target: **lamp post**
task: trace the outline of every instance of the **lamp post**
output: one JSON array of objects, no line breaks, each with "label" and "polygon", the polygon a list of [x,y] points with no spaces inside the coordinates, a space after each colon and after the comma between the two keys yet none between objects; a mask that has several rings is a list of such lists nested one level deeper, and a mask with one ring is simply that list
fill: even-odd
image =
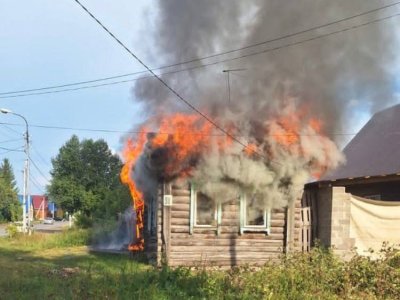
[{"label": "lamp post", "polygon": [[[30,234],[30,213],[31,205],[29,197],[29,174],[30,167],[29,144],[29,136],[28,123],[25,117],[17,113],[15,113],[8,109],[2,108],[0,108],[0,112],[6,114],[11,114],[19,117],[23,119],[25,123],[26,127],[25,136],[25,149],[24,149],[26,156],[25,164],[24,169],[24,174],[23,197],[23,227],[22,229],[25,234],[27,231],[27,223],[28,223],[28,231]],[[27,222],[26,211],[26,205],[28,201],[28,222]]]}]

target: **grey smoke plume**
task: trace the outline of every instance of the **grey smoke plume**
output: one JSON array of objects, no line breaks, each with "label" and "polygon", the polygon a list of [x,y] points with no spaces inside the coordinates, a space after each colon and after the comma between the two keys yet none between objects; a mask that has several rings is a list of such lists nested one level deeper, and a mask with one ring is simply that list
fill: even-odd
[{"label": "grey smoke plume", "polygon": [[93,242],[92,249],[96,250],[100,250],[121,251],[126,250],[129,244],[135,240],[135,228],[136,218],[134,214],[133,208],[131,206],[126,209],[124,213],[120,215],[115,229],[111,232],[107,233],[102,232],[103,228],[100,226],[94,226],[95,230],[99,230],[99,232],[94,232]]},{"label": "grey smoke plume", "polygon": [[[232,123],[247,140],[270,151],[274,144],[265,134],[264,129],[269,119],[275,116],[285,107],[295,105],[295,110],[307,109],[307,117],[315,117],[323,121],[324,131],[329,135],[334,132],[349,132],[347,120],[359,109],[375,111],[386,106],[396,100],[393,95],[394,74],[398,66],[394,53],[398,42],[395,30],[398,21],[393,19],[267,53],[189,71],[162,76],[167,82],[193,104],[222,125]],[[145,28],[150,38],[147,61],[151,61],[153,66],[163,65],[205,56],[221,51],[239,48],[354,15],[390,3],[389,1],[355,0],[322,1],[304,0],[293,1],[265,0],[222,0],[218,1],[206,0],[163,0],[158,2],[158,13]],[[262,163],[256,159],[250,159],[243,154],[237,145],[231,149],[228,156],[217,153],[200,158],[194,175],[200,182],[202,178],[212,178],[219,182],[221,190],[226,190],[226,185],[233,186],[232,182],[244,188],[260,193],[268,188],[270,206],[281,205],[293,196],[282,197],[288,190],[282,186],[301,186],[311,175],[307,168],[312,161],[325,162],[328,168],[333,168],[344,159],[332,143],[310,136],[301,136],[301,146],[310,150],[307,158],[283,153],[276,157],[280,164]],[[155,79],[137,81],[134,90],[135,100],[143,104],[150,116],[180,111],[191,112],[188,108]],[[285,40],[204,61],[206,63],[283,45],[352,26],[393,12],[396,8],[386,10]],[[231,101],[228,103],[227,76],[222,70],[239,68],[244,70],[230,72]],[[206,193],[220,188],[204,183],[203,188]],[[154,174],[150,165],[146,165],[147,174]],[[321,151],[321,143],[330,149]],[[190,66],[197,66],[202,63],[196,62]]]}]

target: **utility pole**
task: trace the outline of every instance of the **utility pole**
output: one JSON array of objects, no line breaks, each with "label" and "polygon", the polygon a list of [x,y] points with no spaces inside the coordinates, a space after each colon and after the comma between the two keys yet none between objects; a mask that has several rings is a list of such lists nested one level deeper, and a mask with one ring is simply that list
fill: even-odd
[{"label": "utility pole", "polygon": [[[23,201],[23,232],[31,234],[31,203],[29,187],[30,165],[29,142],[29,130],[28,123],[25,117],[17,113],[15,113],[8,109],[0,108],[0,112],[6,114],[11,114],[19,117],[23,119],[25,123],[26,127],[25,134],[24,133],[25,145],[24,150],[26,157],[24,168],[24,177],[23,194],[24,192]],[[26,205],[28,202],[28,217],[26,217]],[[28,224],[28,230],[26,227]]]},{"label": "utility pole", "polygon": [[23,202],[22,206],[23,210],[22,225],[22,232],[25,233],[27,232],[27,226],[26,211],[27,207],[26,190],[26,160],[24,164],[23,175]]},{"label": "utility pole", "polygon": [[28,233],[30,236],[31,232],[31,213],[32,215],[31,208],[31,200],[29,187],[30,171],[30,164],[29,143],[29,137],[28,124],[25,118],[21,116],[24,120],[26,122],[25,143],[26,163],[25,162],[26,170],[26,176],[24,186],[25,184],[25,190],[28,206]]}]

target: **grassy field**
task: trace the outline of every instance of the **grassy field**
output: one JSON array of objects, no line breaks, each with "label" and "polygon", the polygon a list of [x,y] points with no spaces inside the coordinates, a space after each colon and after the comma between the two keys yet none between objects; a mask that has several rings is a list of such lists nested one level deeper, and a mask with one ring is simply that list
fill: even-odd
[{"label": "grassy field", "polygon": [[249,267],[236,268],[228,271],[191,270],[187,268],[170,269],[166,267],[158,269],[124,255],[98,254],[89,253],[85,245],[88,240],[88,231],[75,230],[64,233],[48,235],[38,234],[29,237],[19,236],[13,239],[4,238],[0,239],[0,299],[344,299],[400,299],[400,255],[394,250],[387,248],[383,259],[374,261],[359,256],[346,263],[339,260],[328,251],[317,248],[311,254],[300,254],[289,257],[283,257],[279,263],[271,263],[256,270]]}]

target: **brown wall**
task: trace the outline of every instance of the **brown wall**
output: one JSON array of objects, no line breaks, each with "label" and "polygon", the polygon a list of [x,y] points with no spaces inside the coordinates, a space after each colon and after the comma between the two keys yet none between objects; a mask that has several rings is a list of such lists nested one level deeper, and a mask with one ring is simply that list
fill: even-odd
[{"label": "brown wall", "polygon": [[[188,183],[172,184],[173,205],[169,207],[162,207],[162,196],[160,195],[158,203],[160,204],[157,243],[157,260],[160,264],[163,254],[170,266],[187,265],[206,265],[229,266],[245,264],[260,265],[278,256],[285,251],[286,243],[286,208],[271,211],[270,233],[247,232],[239,234],[240,225],[239,210],[239,201],[233,201],[222,205],[222,217],[219,235],[215,230],[194,227],[193,233],[190,235],[190,189]],[[299,218],[300,202],[295,204],[294,223],[294,248],[299,249]],[[167,247],[161,246],[166,244]]]}]

